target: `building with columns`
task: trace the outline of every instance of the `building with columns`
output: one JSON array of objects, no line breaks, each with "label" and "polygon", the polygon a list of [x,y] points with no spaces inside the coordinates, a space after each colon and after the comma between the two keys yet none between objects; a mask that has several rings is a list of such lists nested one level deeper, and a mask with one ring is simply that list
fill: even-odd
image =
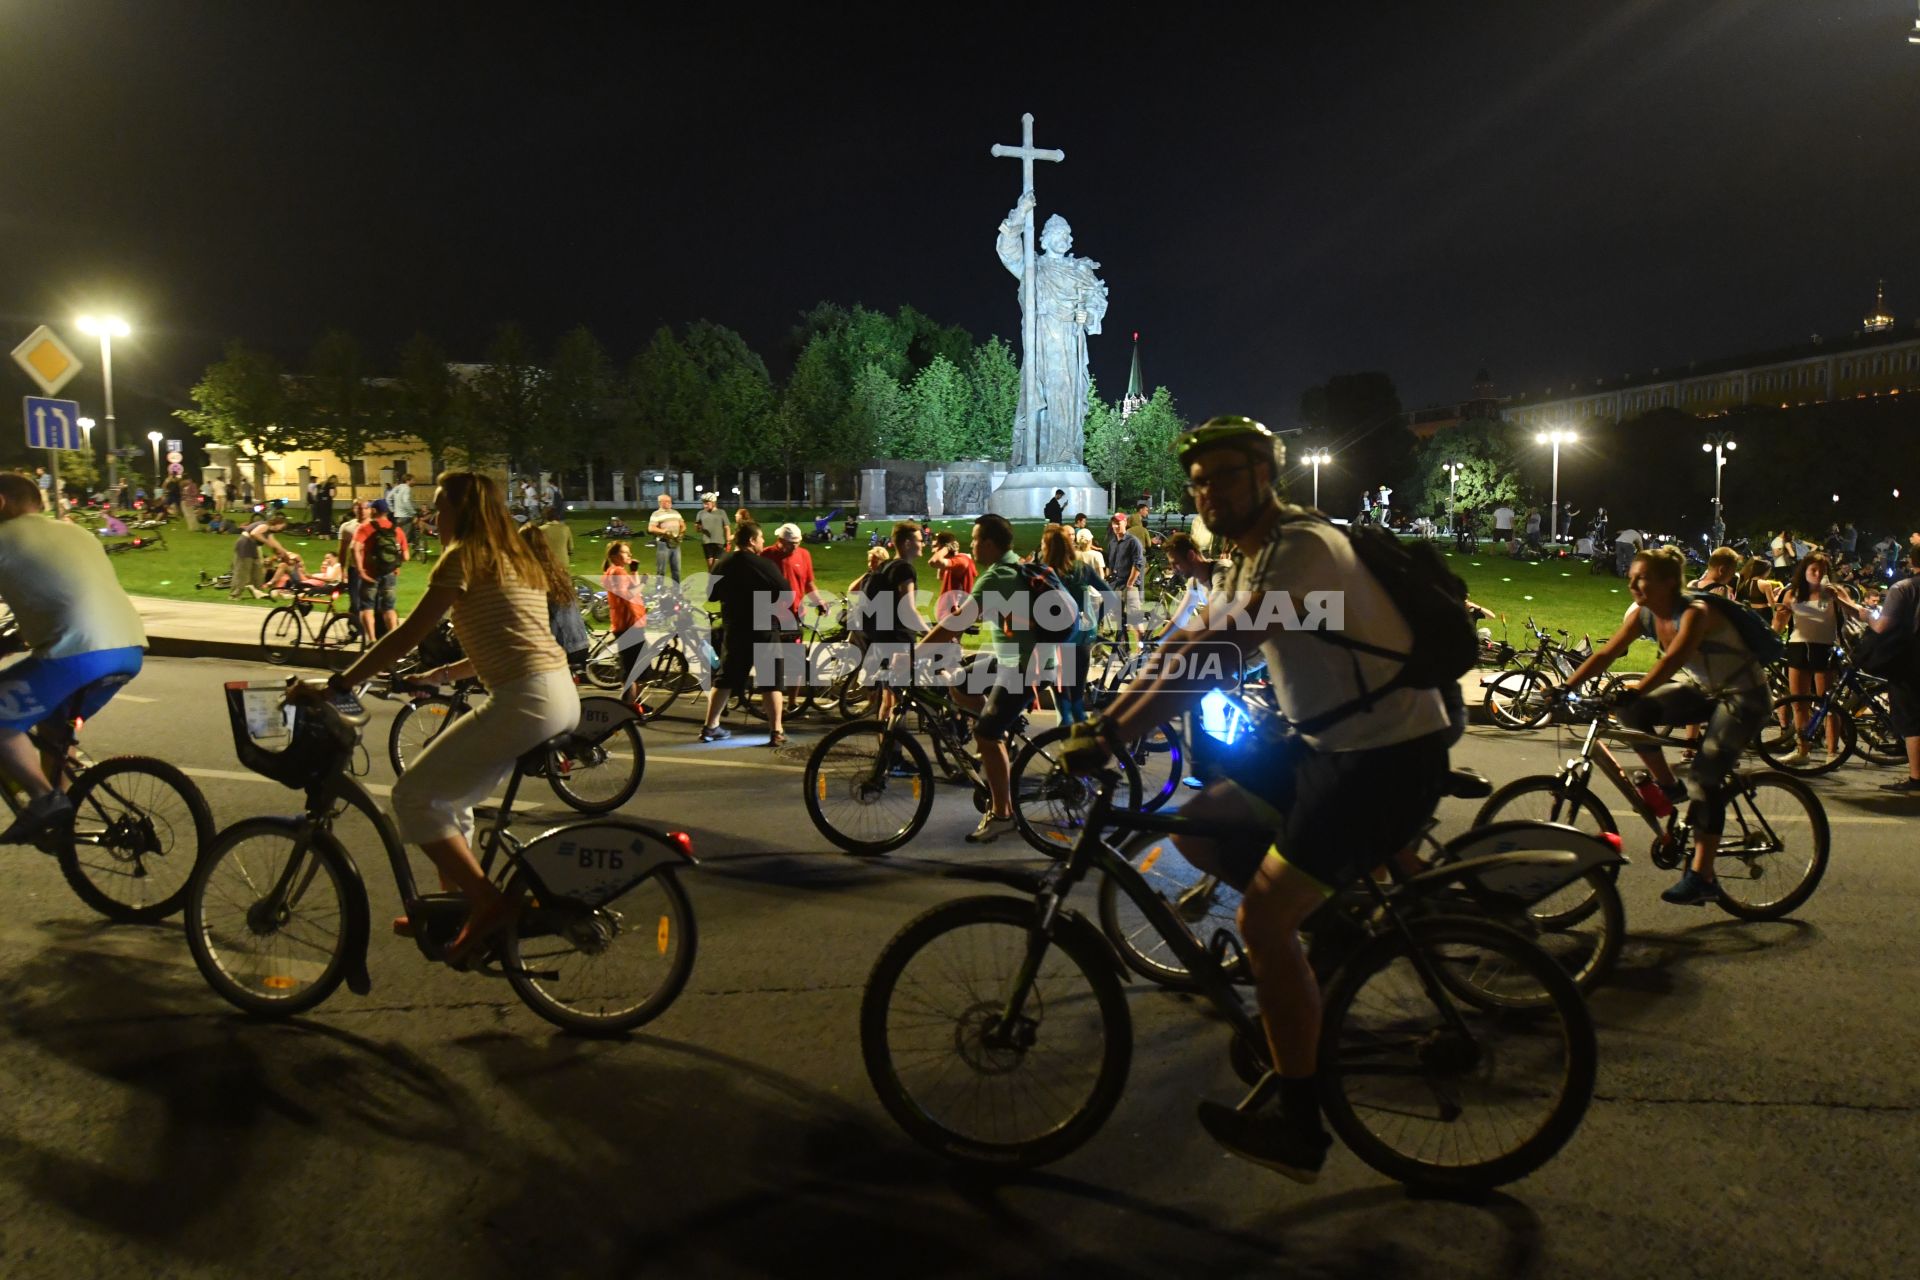
[{"label": "building with columns", "polygon": [[1887,309],[1882,281],[1872,308],[1859,330],[1835,339],[1814,335],[1806,342],[1770,351],[1654,369],[1650,373],[1592,380],[1515,396],[1500,404],[1506,420],[1528,429],[1625,421],[1656,409],[1673,408],[1704,418],[1746,406],[1786,408],[1840,400],[1920,394],[1920,321],[1901,325]]}]

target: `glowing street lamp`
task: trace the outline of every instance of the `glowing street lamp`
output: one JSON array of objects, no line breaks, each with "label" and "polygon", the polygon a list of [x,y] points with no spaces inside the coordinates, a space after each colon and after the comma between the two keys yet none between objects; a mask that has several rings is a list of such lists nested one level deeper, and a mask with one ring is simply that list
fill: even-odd
[{"label": "glowing street lamp", "polygon": [[1536,437],[1537,443],[1552,445],[1552,499],[1549,542],[1558,542],[1558,499],[1557,495],[1559,454],[1561,444],[1572,444],[1578,438],[1571,429],[1555,429],[1538,433]]},{"label": "glowing street lamp", "polygon": [[1324,449],[1308,450],[1306,460],[1313,468],[1313,505],[1315,509],[1319,509],[1319,480],[1321,466],[1331,464],[1331,453]]},{"label": "glowing street lamp", "polygon": [[152,448],[154,483],[156,493],[160,486],[160,460],[159,455],[162,433],[154,429],[147,434]]},{"label": "glowing street lamp", "polygon": [[1715,457],[1715,487],[1714,504],[1716,521],[1724,527],[1724,512],[1722,506],[1722,470],[1728,461],[1725,454],[1736,449],[1737,445],[1729,432],[1718,432],[1710,435],[1702,446],[1703,452],[1713,453]]},{"label": "glowing street lamp", "polygon": [[76,323],[81,332],[100,338],[107,438],[108,486],[110,490],[117,487],[117,466],[115,422],[112,382],[111,345],[113,337],[126,337],[130,335],[130,327],[124,319],[112,316],[105,317],[81,316]]},{"label": "glowing street lamp", "polygon": [[1464,464],[1458,461],[1450,461],[1443,464],[1443,469],[1449,474],[1449,495],[1447,527],[1451,530],[1457,509],[1455,497],[1457,488],[1457,479],[1459,474],[1464,468]]}]

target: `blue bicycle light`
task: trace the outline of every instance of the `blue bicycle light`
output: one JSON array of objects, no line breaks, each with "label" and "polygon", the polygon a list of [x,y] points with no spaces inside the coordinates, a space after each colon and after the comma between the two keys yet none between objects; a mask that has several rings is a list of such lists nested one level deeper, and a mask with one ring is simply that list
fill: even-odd
[{"label": "blue bicycle light", "polygon": [[1240,706],[1217,689],[1204,694],[1200,704],[1200,724],[1204,732],[1224,745],[1230,746],[1246,734],[1251,727],[1249,718]]}]

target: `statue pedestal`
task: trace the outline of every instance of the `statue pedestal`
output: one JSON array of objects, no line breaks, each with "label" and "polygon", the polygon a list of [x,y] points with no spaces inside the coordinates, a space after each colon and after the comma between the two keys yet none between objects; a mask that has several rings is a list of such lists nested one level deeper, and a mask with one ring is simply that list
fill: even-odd
[{"label": "statue pedestal", "polygon": [[1055,489],[1065,489],[1064,516],[1068,523],[1079,512],[1088,515],[1091,522],[1104,519],[1107,513],[1107,493],[1084,467],[1015,468],[1005,476],[989,497],[988,510],[1010,519],[1041,519]]}]

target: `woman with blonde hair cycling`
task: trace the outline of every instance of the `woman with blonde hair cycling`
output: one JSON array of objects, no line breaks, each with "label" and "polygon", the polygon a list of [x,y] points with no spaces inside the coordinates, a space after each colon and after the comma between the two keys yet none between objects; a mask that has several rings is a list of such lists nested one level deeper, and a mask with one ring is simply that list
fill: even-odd
[{"label": "woman with blonde hair cycling", "polygon": [[[403,841],[421,846],[449,884],[469,900],[470,918],[445,955],[450,964],[461,965],[510,922],[517,908],[486,877],[472,854],[473,806],[491,795],[523,753],[577,726],[580,704],[561,649],[550,632],[547,602],[548,577],[515,527],[502,494],[489,476],[473,471],[443,472],[432,503],[445,549],[429,577],[425,595],[403,622],[331,682],[348,688],[398,664],[449,614],[466,658],[420,675],[436,685],[476,676],[490,695],[479,709],[454,721],[438,734],[394,785],[390,805]],[[410,933],[408,920],[395,920],[396,932]]]}]

